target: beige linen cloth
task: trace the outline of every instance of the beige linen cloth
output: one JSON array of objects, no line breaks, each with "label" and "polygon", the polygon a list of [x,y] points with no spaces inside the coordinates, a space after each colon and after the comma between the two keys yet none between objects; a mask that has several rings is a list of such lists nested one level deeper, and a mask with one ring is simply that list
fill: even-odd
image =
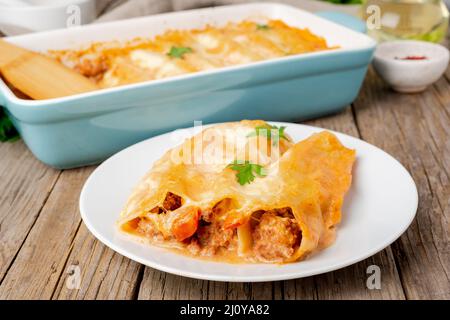
[{"label": "beige linen cloth", "polygon": [[[256,1],[242,0],[127,0],[98,0],[98,7],[99,17],[96,22],[100,22],[117,20],[174,11],[231,4],[247,3]],[[358,7],[352,6],[334,5],[326,2],[315,0],[279,0],[277,1],[258,1],[259,2],[276,2],[283,3],[298,7],[312,12],[324,10],[331,10],[345,12],[352,14],[356,14]]]}]

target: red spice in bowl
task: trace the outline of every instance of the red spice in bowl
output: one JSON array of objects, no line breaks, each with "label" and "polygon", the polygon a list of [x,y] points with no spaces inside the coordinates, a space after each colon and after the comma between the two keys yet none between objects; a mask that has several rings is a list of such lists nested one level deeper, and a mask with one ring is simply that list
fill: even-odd
[{"label": "red spice in bowl", "polygon": [[429,59],[425,56],[416,56],[410,55],[412,56],[407,56],[402,58],[396,57],[394,58],[397,60],[425,60]]}]

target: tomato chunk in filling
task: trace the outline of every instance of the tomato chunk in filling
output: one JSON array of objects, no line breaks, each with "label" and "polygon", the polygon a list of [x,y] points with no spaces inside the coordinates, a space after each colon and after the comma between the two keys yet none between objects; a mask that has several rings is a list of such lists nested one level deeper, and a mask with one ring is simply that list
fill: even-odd
[{"label": "tomato chunk in filling", "polygon": [[[164,237],[160,230],[156,227],[155,223],[149,219],[144,217],[134,219],[132,228],[139,234],[144,236],[150,239],[157,240],[163,240]],[[150,210],[149,212],[153,214],[164,214],[169,211],[173,211],[181,207],[183,201],[181,197],[171,192],[167,192],[166,196],[161,206],[157,206]]]},{"label": "tomato chunk in filling", "polygon": [[281,209],[278,209],[266,211],[261,214],[258,222],[253,229],[253,250],[256,258],[263,261],[272,262],[283,262],[291,257],[299,246],[301,241],[301,231],[297,222],[294,217],[290,208],[285,208]]}]

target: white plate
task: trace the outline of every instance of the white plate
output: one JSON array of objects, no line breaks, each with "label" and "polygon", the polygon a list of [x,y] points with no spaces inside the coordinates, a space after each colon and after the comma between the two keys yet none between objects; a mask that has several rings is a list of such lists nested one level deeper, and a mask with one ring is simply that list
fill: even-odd
[{"label": "white plate", "polygon": [[[206,261],[177,254],[164,249],[136,242],[117,231],[115,223],[128,197],[139,180],[150,168],[153,162],[162,156],[166,150],[178,144],[170,133],[152,138],[132,146],[118,153],[106,161],[95,170],[84,185],[80,198],[80,207],[82,219],[92,233],[102,242],[119,253],[138,262],[162,271],[193,278],[221,281],[244,282],[272,281],[299,278],[332,271],[360,261],[380,251],[392,243],[405,231],[412,221],[417,210],[418,200],[417,190],[414,181],[406,170],[399,162],[383,151],[361,140],[339,133],[335,133],[344,145],[357,150],[357,159],[353,173],[353,184],[345,199],[342,221],[338,228],[336,241],[333,245],[301,262],[283,265],[261,264],[242,264],[238,265]],[[286,130],[296,142],[322,129],[303,125],[276,122],[272,124],[288,126]]]}]

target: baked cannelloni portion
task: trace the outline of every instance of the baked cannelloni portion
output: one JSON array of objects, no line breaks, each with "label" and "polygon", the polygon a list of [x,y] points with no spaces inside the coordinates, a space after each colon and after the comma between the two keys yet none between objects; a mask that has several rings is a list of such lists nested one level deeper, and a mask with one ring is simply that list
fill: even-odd
[{"label": "baked cannelloni portion", "polygon": [[280,20],[271,20],[264,23],[259,23],[251,21],[243,21],[239,23],[230,23],[223,27],[207,26],[203,29],[181,30],[169,30],[153,38],[138,38],[125,42],[113,41],[96,43],[80,50],[63,50],[48,52],[51,56],[96,82],[99,86],[105,88],[151,80],[155,80],[189,73],[243,64],[304,53],[331,49],[323,38],[314,34],[307,29],[301,29],[289,26]]},{"label": "baked cannelloni portion", "polygon": [[352,166],[355,160],[355,152],[343,146],[333,134],[325,131],[315,134],[303,141],[294,143],[283,127],[272,126],[263,121],[243,121],[209,127],[163,155],[139,183],[130,197],[118,222],[120,230],[148,243],[171,248],[186,254],[220,261],[244,262],[286,263],[303,259],[309,254],[330,245],[334,240],[335,228],[340,220],[344,195],[350,187]]}]

